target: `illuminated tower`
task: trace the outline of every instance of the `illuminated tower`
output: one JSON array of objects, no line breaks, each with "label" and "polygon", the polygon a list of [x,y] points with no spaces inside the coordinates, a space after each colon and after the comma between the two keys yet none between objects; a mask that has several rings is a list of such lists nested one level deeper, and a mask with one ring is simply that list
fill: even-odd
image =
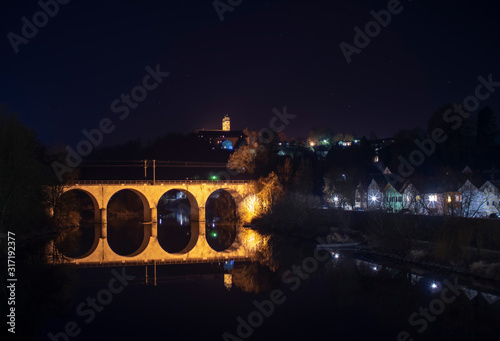
[{"label": "illuminated tower", "polygon": [[222,121],[222,130],[225,131],[230,131],[230,119],[228,115],[225,115],[225,116]]}]

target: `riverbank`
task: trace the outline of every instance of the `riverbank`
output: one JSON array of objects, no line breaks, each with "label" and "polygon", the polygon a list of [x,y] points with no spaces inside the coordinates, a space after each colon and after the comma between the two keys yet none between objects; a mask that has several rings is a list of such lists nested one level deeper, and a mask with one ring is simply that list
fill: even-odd
[{"label": "riverbank", "polygon": [[358,231],[338,228],[331,228],[331,233],[326,237],[327,243],[358,243],[352,248],[362,252],[392,259],[397,261],[420,266],[438,271],[445,271],[474,277],[480,279],[492,280],[500,282],[500,251],[467,247],[463,249],[462,257],[447,258],[443,258],[439,250],[440,246],[439,242],[433,242],[418,240],[411,240],[411,248],[401,252],[396,251],[392,248],[383,247],[385,243],[380,243],[380,237],[375,237],[372,235],[364,235]]},{"label": "riverbank", "polygon": [[355,248],[375,255],[388,257],[398,261],[425,267],[439,271],[447,271],[482,279],[491,280],[500,282],[500,221],[484,219],[470,219],[464,218],[408,215],[379,212],[357,212],[330,210],[309,209],[306,215],[299,220],[284,215],[285,210],[271,213],[256,221],[255,228],[265,233],[278,233],[306,240],[322,240],[321,244],[330,243],[361,243]]}]

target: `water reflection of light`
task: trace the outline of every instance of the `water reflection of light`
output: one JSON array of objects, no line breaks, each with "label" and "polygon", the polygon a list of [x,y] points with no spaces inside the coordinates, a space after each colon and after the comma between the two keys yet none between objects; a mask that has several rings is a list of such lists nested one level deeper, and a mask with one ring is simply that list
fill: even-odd
[{"label": "water reflection of light", "polygon": [[263,252],[267,251],[268,246],[268,242],[270,238],[269,236],[265,236],[254,230],[250,229],[243,228],[241,231],[240,236],[242,243],[246,249],[252,252],[257,252],[255,251]]},{"label": "water reflection of light", "polygon": [[224,284],[227,290],[230,290],[232,286],[233,281],[232,280],[232,274],[224,274]]},{"label": "water reflection of light", "polygon": [[189,224],[189,218],[187,214],[186,215],[184,211],[180,211],[176,212],[176,219],[178,223],[182,226],[185,224]]},{"label": "water reflection of light", "polygon": [[231,270],[234,266],[234,260],[228,260],[230,261],[225,261],[223,266],[225,270]]},{"label": "water reflection of light", "polygon": [[187,211],[179,210],[178,211],[169,213],[170,214],[162,215],[158,215],[158,222],[160,225],[165,224],[171,224],[175,222],[176,225],[181,226],[189,225],[190,223],[190,217]]},{"label": "water reflection of light", "polygon": [[412,285],[414,285],[418,283],[423,277],[415,274],[411,274],[411,281]]},{"label": "water reflection of light", "polygon": [[431,291],[436,292],[437,292],[441,291],[441,284],[438,282],[432,281],[432,283],[430,285]]}]

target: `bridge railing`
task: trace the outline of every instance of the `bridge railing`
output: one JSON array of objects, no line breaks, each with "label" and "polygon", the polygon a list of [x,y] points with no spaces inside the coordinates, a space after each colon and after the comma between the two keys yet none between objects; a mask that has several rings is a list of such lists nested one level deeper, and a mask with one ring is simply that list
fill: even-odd
[{"label": "bridge railing", "polygon": [[[67,182],[67,186],[86,185],[120,185],[124,184],[139,185],[143,184],[148,185],[152,185],[154,181],[150,180],[73,180]],[[188,184],[213,184],[217,185],[232,184],[246,184],[251,182],[247,180],[186,180],[156,180],[154,185],[169,184],[179,184],[183,185]]]}]

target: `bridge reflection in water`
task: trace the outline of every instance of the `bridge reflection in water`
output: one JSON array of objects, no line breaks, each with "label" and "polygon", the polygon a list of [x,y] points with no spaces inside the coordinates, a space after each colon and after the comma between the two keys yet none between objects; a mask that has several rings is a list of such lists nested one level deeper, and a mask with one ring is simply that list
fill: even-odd
[{"label": "bridge reflection in water", "polygon": [[[264,323],[254,329],[253,338],[271,340],[323,339],[340,340],[397,340],[400,333],[406,331],[416,340],[498,340],[498,317],[500,313],[500,300],[497,282],[485,281],[481,283],[476,279],[444,273],[428,272],[405,263],[368,254],[341,249],[333,250],[306,279],[304,269],[291,275],[292,281],[283,282],[283,274],[300,266],[307,257],[313,257],[316,243],[278,234],[265,238],[253,230],[241,229],[245,241],[256,250],[268,250],[268,262],[234,262],[234,267],[227,266],[224,261],[207,264],[157,267],[157,287],[144,286],[145,266],[127,267],[126,273],[137,277],[106,309],[106,313],[97,317],[101,322],[84,325],[82,337],[87,340],[104,339],[154,338],[161,334],[170,339],[220,339],[225,331],[236,335],[241,320],[248,322],[257,310],[255,303],[267,301],[276,289],[282,290],[287,300],[275,308],[272,315],[264,317]],[[424,308],[430,313],[436,299],[440,299],[446,280],[457,285],[459,293],[453,302],[446,303],[444,311],[427,322],[428,329],[419,333],[420,325],[410,324],[409,318],[417,312],[419,321],[425,318],[418,313]],[[89,293],[96,293],[110,280],[109,269],[79,269],[82,281],[81,299],[85,300]],[[69,319],[58,319],[63,321],[60,326],[51,326],[42,336],[55,330],[64,330],[64,325]],[[153,267],[148,265],[151,285],[153,282]],[[75,310],[71,320],[81,319]],[[150,323],[160,316],[162,323]],[[445,297],[453,297],[449,291]],[[108,316],[119,316],[115,320]],[[301,286],[294,290],[298,282]]]}]

